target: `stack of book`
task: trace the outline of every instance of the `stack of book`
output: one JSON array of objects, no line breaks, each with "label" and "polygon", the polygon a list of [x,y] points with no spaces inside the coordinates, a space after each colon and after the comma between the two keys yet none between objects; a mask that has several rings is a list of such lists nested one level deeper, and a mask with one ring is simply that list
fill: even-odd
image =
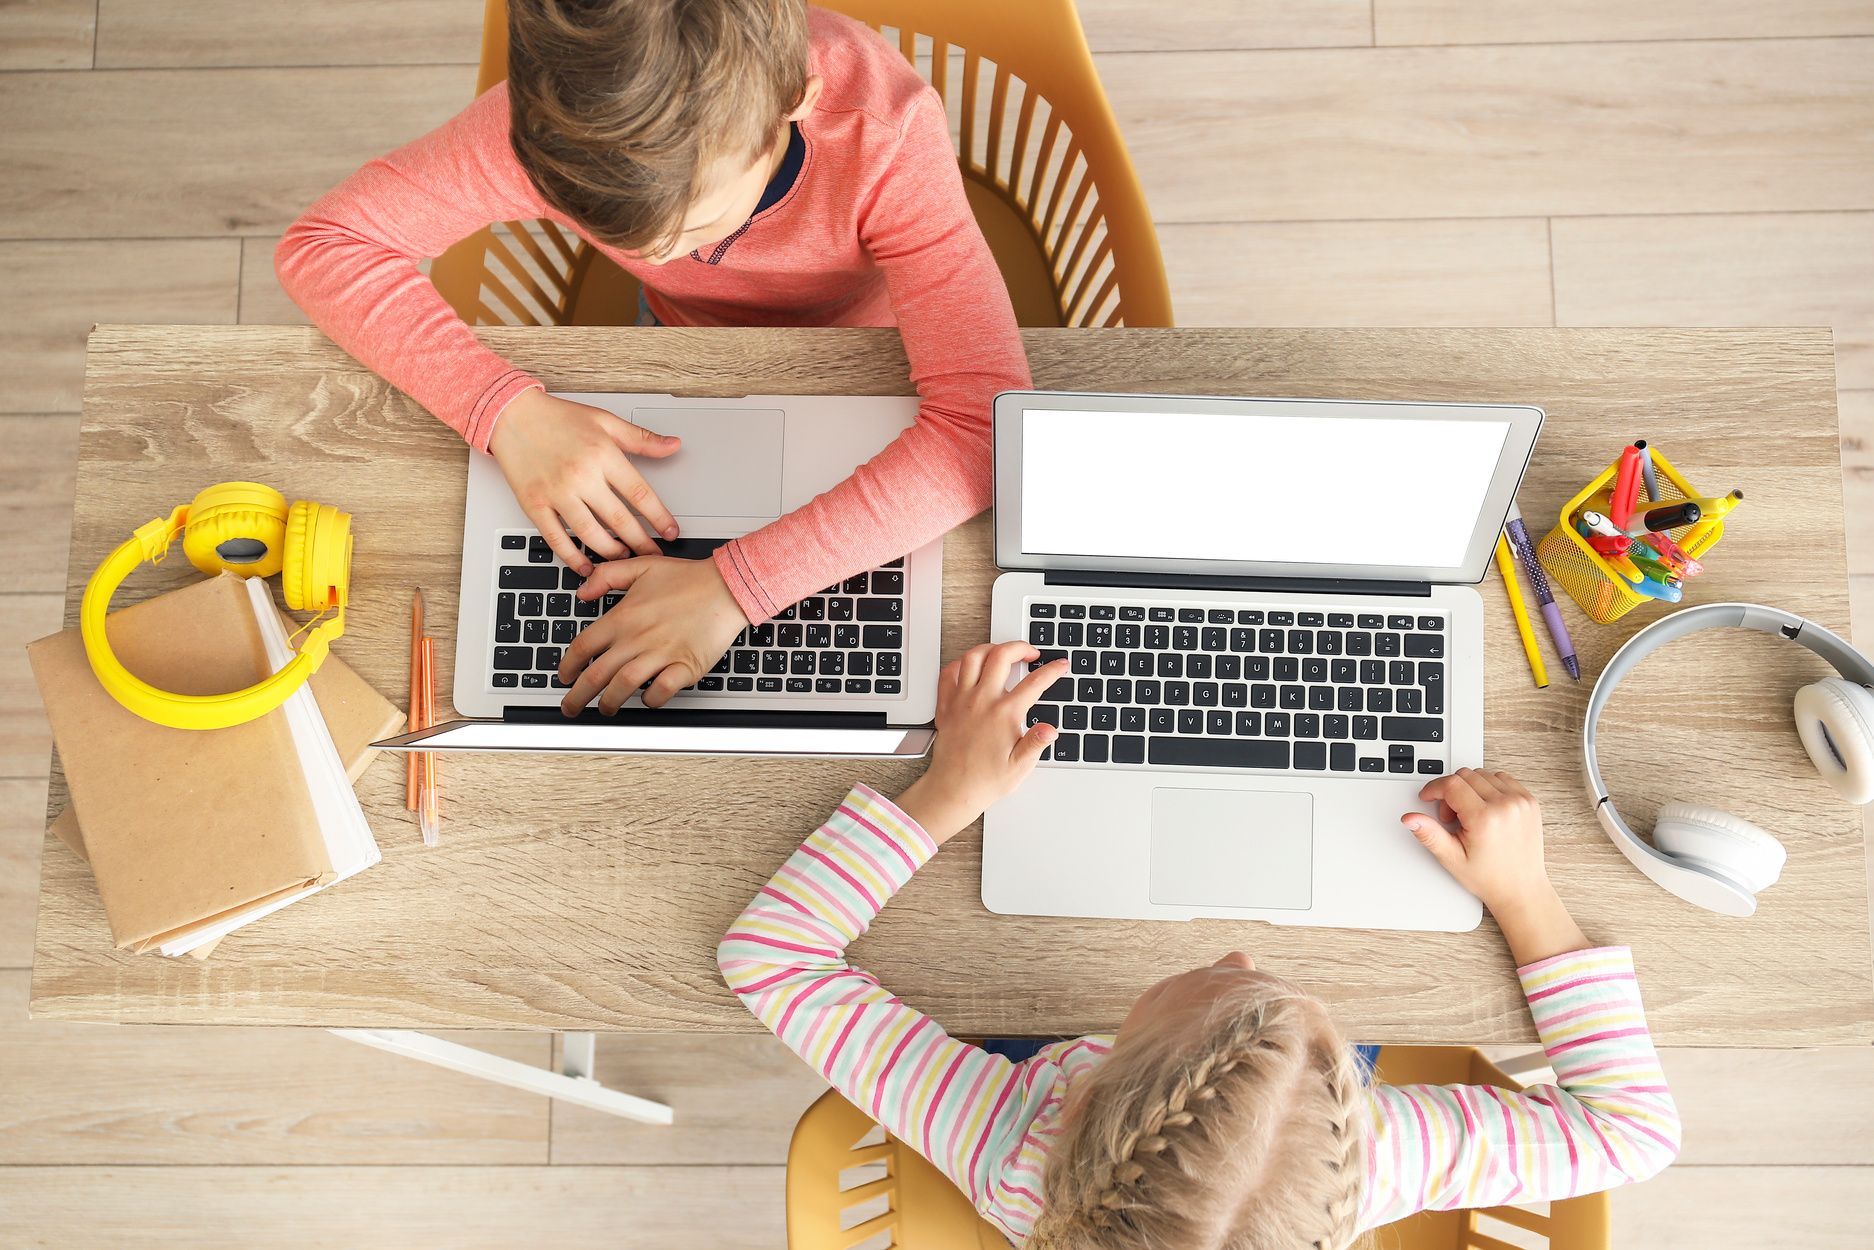
[{"label": "stack of book", "polygon": [[[205,956],[223,936],[378,862],[381,856],[351,785],[376,754],[367,744],[398,731],[405,717],[334,655],[280,707],[247,724],[207,731],[168,728],[143,719],[119,704],[97,683],[77,628],[30,643],[28,651],[70,792],[70,804],[52,828],[92,865],[113,941],[121,949]],[[223,575],[119,611],[106,619],[111,647],[131,672],[161,690],[194,695],[220,694],[256,684],[292,658],[287,633],[265,580]]]}]

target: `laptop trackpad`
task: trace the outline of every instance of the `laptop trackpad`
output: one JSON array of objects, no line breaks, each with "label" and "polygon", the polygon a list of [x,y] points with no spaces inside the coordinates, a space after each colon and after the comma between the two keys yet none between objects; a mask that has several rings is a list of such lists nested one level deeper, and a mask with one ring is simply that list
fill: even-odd
[{"label": "laptop trackpad", "polygon": [[1159,788],[1153,791],[1149,892],[1152,904],[1197,907],[1258,908],[1304,910],[1311,906],[1313,796],[1309,793]]},{"label": "laptop trackpad", "polygon": [[655,432],[682,438],[681,450],[667,458],[633,457],[634,465],[670,511],[678,519],[747,517],[767,520],[780,516],[785,416],[782,410],[636,407],[630,420]]}]

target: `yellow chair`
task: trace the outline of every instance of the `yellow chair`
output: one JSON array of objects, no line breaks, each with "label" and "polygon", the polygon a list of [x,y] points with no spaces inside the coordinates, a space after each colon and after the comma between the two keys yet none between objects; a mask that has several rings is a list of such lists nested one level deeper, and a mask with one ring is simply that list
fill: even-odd
[{"label": "yellow chair", "polygon": [[[915,1149],[879,1129],[874,1120],[834,1090],[816,1100],[797,1124],[790,1146],[786,1174],[787,1250],[844,1250],[889,1232],[891,1246],[914,1250],[1006,1250],[1007,1242],[1000,1231],[979,1216],[962,1193]],[[1512,1207],[1421,1213],[1367,1233],[1355,1244],[1363,1250],[1512,1250],[1537,1242],[1553,1250],[1610,1250],[1612,1221],[1606,1192],[1551,1202],[1547,1216]],[[1376,1079],[1387,1084],[1488,1084],[1517,1090],[1518,1084],[1472,1048],[1387,1046],[1380,1053]],[[1514,1244],[1489,1232],[1492,1220],[1532,1233]],[[843,1172],[864,1168],[868,1174],[843,1182]]]},{"label": "yellow chair", "polygon": [[[1141,187],[1096,73],[1072,0],[828,0],[827,6],[894,36],[903,52],[935,88],[953,120],[966,195],[1007,284],[1019,324],[1026,326],[1171,326],[1173,317],[1162,256]],[[434,260],[430,279],[458,315],[471,324],[635,324],[639,284],[588,244],[544,220],[484,227]],[[506,0],[486,0],[478,95],[506,78]]]}]

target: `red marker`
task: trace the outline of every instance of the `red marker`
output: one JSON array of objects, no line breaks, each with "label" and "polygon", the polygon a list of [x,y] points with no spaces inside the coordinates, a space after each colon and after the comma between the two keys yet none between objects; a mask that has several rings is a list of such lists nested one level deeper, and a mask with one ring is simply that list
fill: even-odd
[{"label": "red marker", "polygon": [[1643,454],[1639,448],[1629,446],[1623,449],[1617,468],[1615,482],[1609,504],[1609,517],[1616,529],[1625,530],[1630,527],[1630,518],[1643,482],[1642,465]]}]

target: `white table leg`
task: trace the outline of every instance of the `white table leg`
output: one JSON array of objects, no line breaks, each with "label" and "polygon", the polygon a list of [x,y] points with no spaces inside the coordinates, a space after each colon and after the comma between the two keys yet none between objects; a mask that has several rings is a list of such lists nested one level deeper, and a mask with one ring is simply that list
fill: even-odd
[{"label": "white table leg", "polygon": [[671,1107],[603,1087],[591,1077],[596,1038],[592,1033],[564,1034],[561,1073],[556,1073],[411,1030],[363,1029],[330,1029],[334,1035],[396,1054],[431,1063],[448,1069],[641,1122],[668,1125],[674,1118]]}]

